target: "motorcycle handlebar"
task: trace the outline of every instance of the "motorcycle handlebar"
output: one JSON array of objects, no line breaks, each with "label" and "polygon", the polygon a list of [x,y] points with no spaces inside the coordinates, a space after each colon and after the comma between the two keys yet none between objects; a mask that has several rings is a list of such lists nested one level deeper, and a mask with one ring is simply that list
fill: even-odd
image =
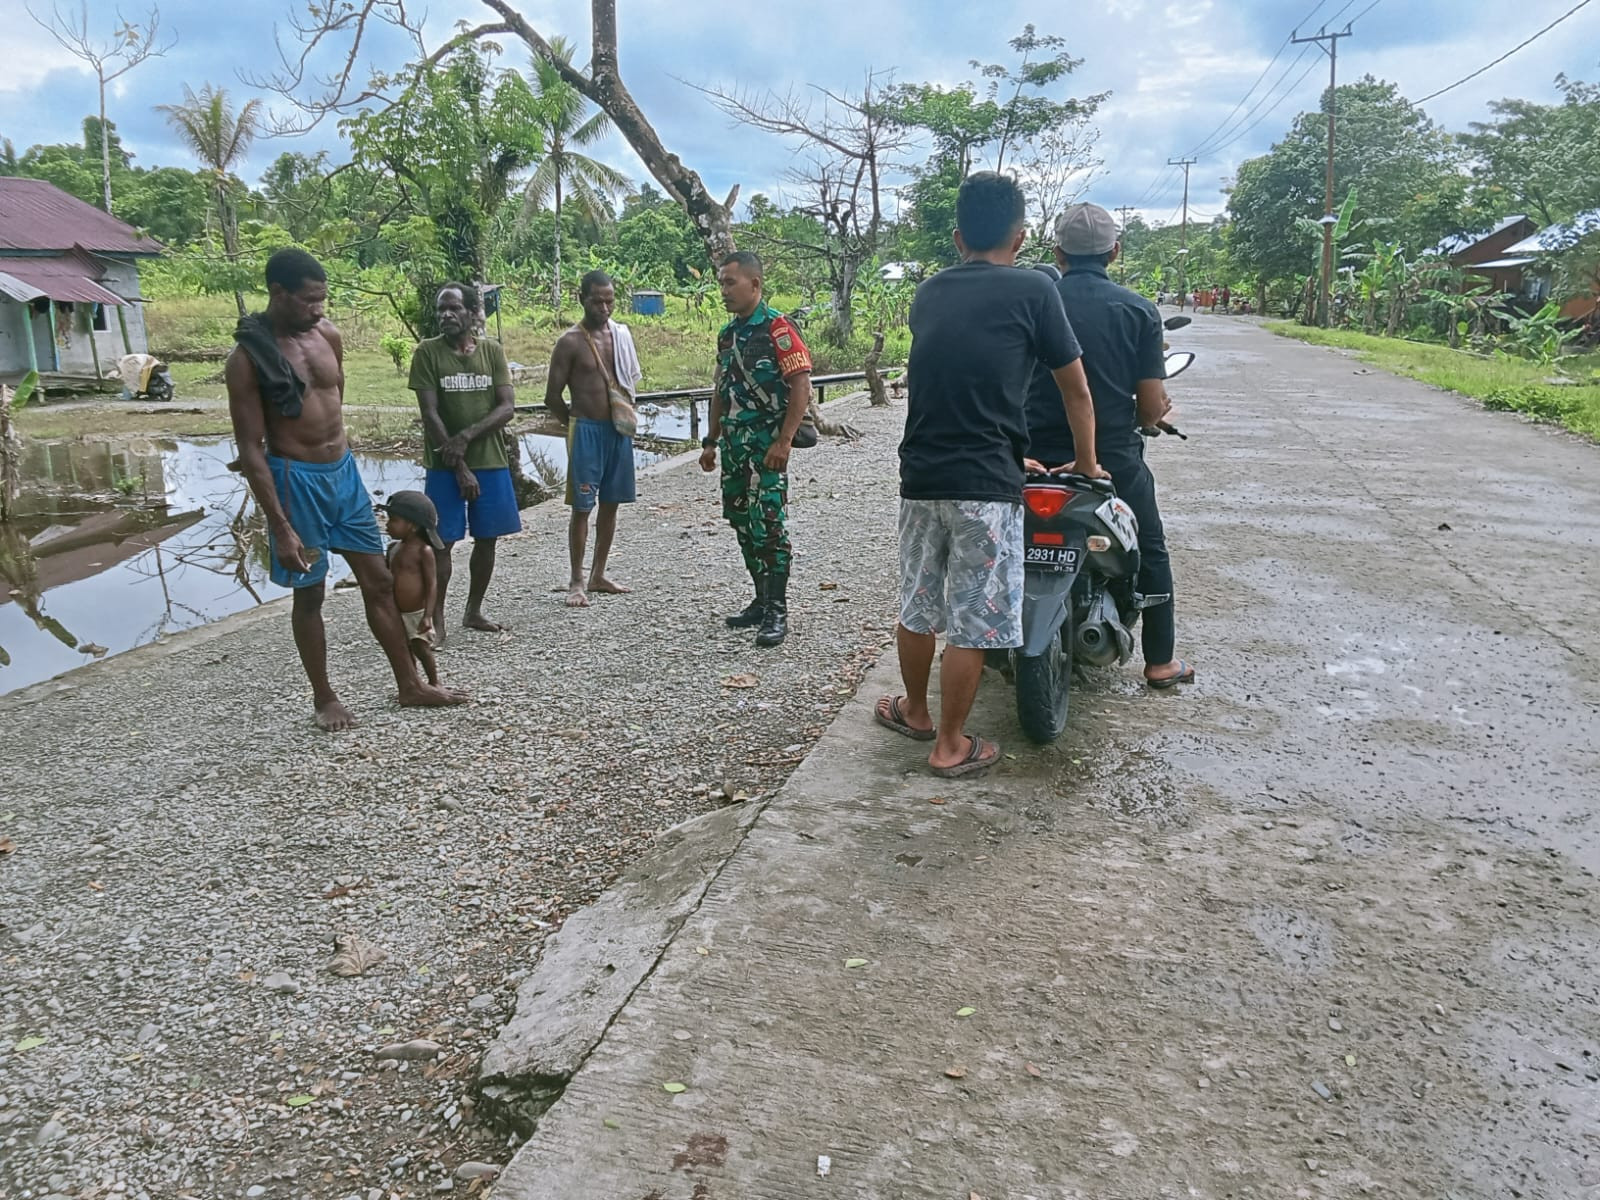
[{"label": "motorcycle handlebar", "polygon": [[1143,437],[1152,438],[1159,436],[1163,433],[1177,437],[1181,440],[1188,440],[1187,435],[1183,433],[1176,427],[1165,421],[1159,421],[1154,425],[1140,428],[1139,432]]}]

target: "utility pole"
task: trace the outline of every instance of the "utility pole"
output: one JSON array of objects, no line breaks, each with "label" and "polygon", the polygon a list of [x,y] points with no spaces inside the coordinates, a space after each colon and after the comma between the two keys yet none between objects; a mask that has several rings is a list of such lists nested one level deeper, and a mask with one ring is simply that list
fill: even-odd
[{"label": "utility pole", "polygon": [[1129,214],[1136,210],[1131,206],[1125,205],[1116,209],[1121,218],[1121,223],[1119,227],[1119,242],[1124,243],[1120,254],[1121,264],[1121,281],[1126,284],[1127,274],[1127,248],[1125,242],[1128,218]]},{"label": "utility pole", "polygon": [[1190,168],[1198,161],[1194,158],[1168,159],[1168,165],[1182,166],[1184,173],[1183,212],[1181,232],[1179,299],[1180,312],[1186,306],[1188,297],[1187,278],[1187,210],[1189,191]]},{"label": "utility pole", "polygon": [[1325,213],[1321,223],[1323,230],[1323,244],[1320,291],[1320,324],[1324,327],[1331,325],[1331,297],[1333,262],[1333,230],[1336,220],[1334,213],[1334,170],[1337,50],[1339,40],[1352,35],[1352,25],[1348,23],[1343,31],[1329,32],[1325,26],[1315,35],[1300,37],[1296,30],[1291,39],[1294,44],[1315,43],[1330,57],[1330,79],[1328,97],[1328,139],[1326,172]]}]

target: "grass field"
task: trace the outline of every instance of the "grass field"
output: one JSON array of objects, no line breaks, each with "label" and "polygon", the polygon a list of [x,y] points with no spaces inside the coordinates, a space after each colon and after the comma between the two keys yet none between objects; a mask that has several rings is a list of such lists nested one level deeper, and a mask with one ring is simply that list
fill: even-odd
[{"label": "grass field", "polygon": [[[206,361],[170,363],[176,398],[170,407],[116,402],[66,409],[35,405],[18,414],[18,429],[27,438],[164,434],[198,436],[231,432],[227,412],[214,406],[226,401],[222,356],[230,349],[237,312],[230,297],[187,297],[153,300],[146,309],[152,353],[210,353]],[[356,439],[387,444],[416,438],[415,397],[406,386],[408,359],[403,355],[399,368],[379,344],[384,334],[398,332],[399,325],[335,307],[331,315],[345,335],[347,425]],[[644,372],[642,391],[665,391],[710,385],[717,332],[728,317],[714,298],[698,310],[679,298],[668,298],[668,312],[660,317],[622,316],[634,334]],[[502,338],[509,360],[529,366],[547,365],[556,340],[580,314],[575,305],[560,317],[547,309],[502,322]],[[860,334],[850,347],[839,349],[809,338],[817,374],[861,371],[868,346]],[[888,336],[883,365],[903,363],[909,350],[909,331],[900,328]],[[543,404],[543,381],[538,378],[519,387],[518,404]],[[255,312],[265,306],[265,296],[246,297],[247,307]],[[774,297],[777,308],[794,307],[797,297]],[[207,411],[186,411],[200,403]]]},{"label": "grass field", "polygon": [[[708,386],[711,382],[716,334],[728,316],[714,299],[697,310],[684,301],[670,297],[667,314],[657,317],[620,315],[633,332],[645,375],[641,390],[659,391]],[[400,332],[352,313],[335,310],[332,315],[346,336],[346,403],[355,406],[406,406],[415,402],[406,387],[405,359],[398,370],[389,355],[377,347],[384,332]],[[147,313],[152,353],[209,350],[226,353],[237,313],[228,297],[195,297],[152,301]],[[547,364],[557,338],[581,315],[575,306],[560,317],[546,310],[501,323],[503,343],[510,361],[532,366]],[[174,363],[171,368],[178,401],[225,399],[221,361]],[[840,349],[824,344],[817,335],[808,337],[818,374],[861,371],[868,346],[859,333],[853,345]],[[909,349],[909,332],[901,328],[888,335],[884,365],[903,362]],[[541,403],[543,386],[522,388],[518,403]],[[774,297],[777,307],[793,307],[797,297]],[[265,297],[246,297],[253,311],[265,305]]]},{"label": "grass field", "polygon": [[1558,423],[1575,432],[1600,440],[1600,360],[1592,354],[1568,365],[1567,375],[1594,382],[1571,384],[1550,382],[1557,377],[1556,369],[1518,360],[1486,357],[1440,345],[1372,336],[1343,330],[1328,330],[1279,321],[1268,326],[1276,334],[1324,346],[1352,351],[1363,362],[1477,399],[1490,409],[1519,412],[1534,419]]}]

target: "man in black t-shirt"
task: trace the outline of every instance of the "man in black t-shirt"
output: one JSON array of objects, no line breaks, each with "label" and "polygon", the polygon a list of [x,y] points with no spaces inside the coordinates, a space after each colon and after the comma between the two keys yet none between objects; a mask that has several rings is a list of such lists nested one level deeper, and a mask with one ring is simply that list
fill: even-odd
[{"label": "man in black t-shirt", "polygon": [[[908,412],[901,456],[900,552],[901,596],[897,638],[905,695],[879,700],[876,721],[911,738],[935,742],[929,760],[936,774],[953,778],[992,767],[1001,753],[996,743],[963,731],[982,675],[985,651],[1022,645],[1023,552],[1021,500],[1027,430],[1025,408],[1031,371],[1036,361],[1052,372],[1082,454],[1075,469],[1104,477],[1096,458],[1093,406],[1075,338],[1051,283],[1044,275],[1013,266],[1024,237],[1024,199],[1014,179],[982,171],[965,179],[958,194],[956,242],[963,263],[939,272],[919,287],[912,306]],[[947,634],[941,669],[941,711],[935,728],[927,697],[937,634]]]},{"label": "man in black t-shirt", "polygon": [[[1055,259],[1063,275],[1056,286],[1084,351],[1083,361],[1095,408],[1098,458],[1111,474],[1119,496],[1133,508],[1138,522],[1140,557],[1138,588],[1153,605],[1143,609],[1141,631],[1145,679],[1154,688],[1165,689],[1195,679],[1193,668],[1176,656],[1172,574],[1153,478],[1144,460],[1144,441],[1137,429],[1161,421],[1171,408],[1165,389],[1164,334],[1159,312],[1146,298],[1109,280],[1108,268],[1120,251],[1115,221],[1105,209],[1090,203],[1071,206],[1057,221]],[[1075,435],[1062,418],[1053,382],[1046,372],[1036,369],[1029,397],[1029,455],[1048,466],[1073,460]]]}]

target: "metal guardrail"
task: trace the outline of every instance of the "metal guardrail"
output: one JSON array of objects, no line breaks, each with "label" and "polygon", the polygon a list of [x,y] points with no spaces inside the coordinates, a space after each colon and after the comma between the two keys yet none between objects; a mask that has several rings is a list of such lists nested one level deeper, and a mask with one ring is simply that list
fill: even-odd
[{"label": "metal guardrail", "polygon": [[[700,413],[698,401],[711,399],[715,388],[703,387],[640,393],[635,398],[636,402],[656,404],[683,401],[689,401],[691,437],[698,441],[700,434]],[[868,375],[864,371],[832,374],[812,377],[811,382],[818,404],[826,403],[826,387],[865,381]],[[881,369],[880,374],[887,380],[902,373],[903,367]],[[541,404],[520,404],[515,407],[520,412],[534,412],[545,407]]]}]

